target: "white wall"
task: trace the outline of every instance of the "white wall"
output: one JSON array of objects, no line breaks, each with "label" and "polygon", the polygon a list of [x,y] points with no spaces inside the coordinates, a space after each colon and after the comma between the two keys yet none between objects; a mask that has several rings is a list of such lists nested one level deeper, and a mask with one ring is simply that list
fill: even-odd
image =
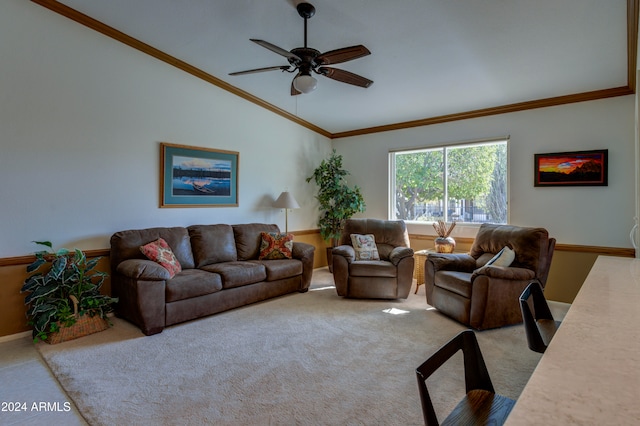
[{"label": "white wall", "polygon": [[[344,155],[344,166],[353,174],[349,182],[361,186],[367,206],[364,216],[386,218],[388,197],[388,153],[390,149],[417,147],[510,135],[509,158],[510,223],[517,225],[546,227],[559,243],[611,247],[630,247],[629,233],[634,223],[635,207],[634,95],[519,112],[416,128],[334,140],[333,144],[339,154]],[[605,187],[564,187],[548,188],[534,187],[534,153],[599,149],[609,149],[609,185]],[[433,228],[423,225],[410,227],[411,232],[433,235]],[[474,235],[476,229],[459,227],[456,235]]]},{"label": "white wall", "polygon": [[[284,230],[284,211],[271,208],[270,204],[285,188],[292,192],[302,207],[289,214],[289,230],[316,229],[317,215],[313,187],[304,180],[331,150],[331,141],[278,116],[33,3],[22,0],[3,0],[0,4],[0,198],[0,258],[32,253],[37,248],[31,240],[51,240],[56,247],[108,248],[110,234],[119,230],[157,226],[180,226],[198,223],[231,223],[260,222],[277,223]],[[239,151],[239,208],[159,208],[159,142],[166,142]]]},{"label": "white wall", "polygon": [[[344,165],[351,173],[350,182],[362,186],[368,211],[362,216],[387,218],[387,155],[390,148],[422,146],[511,134],[510,157],[511,223],[547,227],[560,243],[624,247],[630,247],[628,236],[635,212],[634,96],[568,105],[331,141],[237,97],[30,2],[22,0],[0,1],[0,218],[0,257],[25,255],[37,248],[29,241],[48,239],[58,247],[105,248],[113,231],[134,228],[212,223],[275,222],[284,228],[284,213],[268,205],[283,189],[290,189],[303,208],[289,213],[289,230],[316,229],[317,213],[313,187],[304,180],[334,145],[344,157]],[[163,142],[240,151],[239,208],[159,208],[159,143]],[[600,188],[533,188],[533,155],[537,152],[609,148],[609,187]],[[433,233],[428,225],[411,231]],[[474,232],[458,228],[458,232]]]}]

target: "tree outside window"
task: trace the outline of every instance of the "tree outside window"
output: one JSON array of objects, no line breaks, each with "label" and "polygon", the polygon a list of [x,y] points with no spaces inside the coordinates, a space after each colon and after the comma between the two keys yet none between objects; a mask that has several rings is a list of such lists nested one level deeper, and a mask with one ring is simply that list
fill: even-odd
[{"label": "tree outside window", "polygon": [[507,140],[496,141],[398,152],[391,153],[392,189],[391,199],[393,203],[390,210],[393,217],[410,221],[431,221],[442,220],[446,222],[457,221],[473,223],[507,223]]}]

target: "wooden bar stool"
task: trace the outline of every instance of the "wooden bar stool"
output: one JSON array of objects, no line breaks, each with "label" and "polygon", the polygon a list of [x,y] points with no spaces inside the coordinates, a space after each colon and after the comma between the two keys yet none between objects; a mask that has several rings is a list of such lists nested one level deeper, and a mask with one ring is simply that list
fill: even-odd
[{"label": "wooden bar stool", "polygon": [[442,425],[500,425],[504,423],[515,403],[512,399],[496,394],[491,381],[475,335],[472,330],[465,330],[448,342],[421,365],[417,368],[416,372],[425,425],[430,426],[435,426],[439,425],[426,385],[426,379],[461,349],[463,353],[466,395],[442,423]]},{"label": "wooden bar stool", "polygon": [[[561,322],[555,321],[550,310],[540,285],[537,281],[532,281],[525,289],[519,298],[528,345],[531,350],[540,353],[544,353],[547,347]],[[533,313],[531,309],[533,306]]]}]

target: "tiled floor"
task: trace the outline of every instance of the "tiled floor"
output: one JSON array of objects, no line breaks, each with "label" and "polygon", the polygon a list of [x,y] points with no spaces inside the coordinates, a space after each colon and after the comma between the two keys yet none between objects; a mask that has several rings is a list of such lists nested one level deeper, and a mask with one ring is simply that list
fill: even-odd
[{"label": "tiled floor", "polygon": [[77,425],[86,425],[70,398],[66,395],[40,356],[35,347],[30,336],[0,343],[0,425],[38,425],[49,426],[54,424]]}]

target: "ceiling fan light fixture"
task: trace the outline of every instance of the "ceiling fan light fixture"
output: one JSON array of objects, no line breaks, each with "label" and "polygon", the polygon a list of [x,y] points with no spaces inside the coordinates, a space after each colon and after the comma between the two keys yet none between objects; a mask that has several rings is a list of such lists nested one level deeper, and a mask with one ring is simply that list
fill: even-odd
[{"label": "ceiling fan light fixture", "polygon": [[294,88],[298,91],[305,94],[313,92],[317,87],[317,80],[312,76],[308,74],[301,74],[294,79],[293,84]]},{"label": "ceiling fan light fixture", "polygon": [[341,69],[328,67],[327,65],[339,64],[372,54],[364,45],[356,45],[333,50],[324,53],[307,46],[307,22],[315,13],[315,7],[303,0],[296,0],[294,3],[299,14],[304,20],[304,47],[298,47],[289,51],[261,39],[249,39],[253,42],[286,58],[289,65],[265,67],[230,73],[232,76],[276,70],[285,71],[289,73],[298,72],[290,85],[290,95],[294,96],[310,93],[317,89],[317,80],[310,74],[313,72],[342,83],[367,88],[374,82],[356,74]]}]

